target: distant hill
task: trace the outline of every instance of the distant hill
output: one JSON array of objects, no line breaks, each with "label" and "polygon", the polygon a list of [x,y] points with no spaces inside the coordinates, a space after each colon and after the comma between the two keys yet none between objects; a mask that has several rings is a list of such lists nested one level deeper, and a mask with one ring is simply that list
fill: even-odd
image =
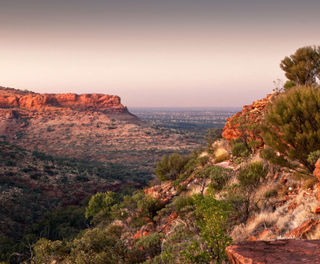
[{"label": "distant hill", "polygon": [[[130,164],[144,163],[145,167],[152,168],[156,160],[165,152],[169,151],[173,152],[191,148],[195,146],[185,140],[182,136],[163,130],[152,128],[130,113],[126,107],[122,105],[119,96],[99,94],[41,94],[8,88],[0,88],[0,136],[4,137],[7,141],[30,150],[36,150],[56,156],[77,158],[87,160],[105,162],[114,162]],[[145,154],[150,151],[151,155]]]}]

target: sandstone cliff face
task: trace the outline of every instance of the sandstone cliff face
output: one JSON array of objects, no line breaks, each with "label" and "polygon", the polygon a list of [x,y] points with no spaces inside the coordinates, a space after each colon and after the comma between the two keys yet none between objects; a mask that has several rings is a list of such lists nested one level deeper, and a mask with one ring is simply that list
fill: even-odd
[{"label": "sandstone cliff face", "polygon": [[127,113],[127,108],[122,105],[120,101],[120,97],[112,95],[98,94],[80,94],[82,95],[67,93],[69,94],[49,94],[27,93],[19,93],[12,89],[6,89],[0,87],[0,108],[21,108],[34,111],[53,110],[57,110],[65,108],[80,111],[93,111],[117,113]]},{"label": "sandstone cliff face", "polygon": [[257,125],[261,123],[268,104],[272,101],[275,95],[272,94],[261,100],[254,101],[251,105],[247,105],[243,107],[242,111],[227,119],[222,135],[225,139],[230,140],[239,139],[237,138],[255,140],[259,142],[262,142],[261,134]]}]

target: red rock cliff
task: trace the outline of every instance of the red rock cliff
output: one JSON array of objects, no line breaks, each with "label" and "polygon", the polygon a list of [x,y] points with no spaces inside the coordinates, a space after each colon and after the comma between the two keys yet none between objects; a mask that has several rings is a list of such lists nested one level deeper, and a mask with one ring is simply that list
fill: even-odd
[{"label": "red rock cliff", "polygon": [[98,94],[80,94],[82,95],[74,94],[43,94],[23,92],[16,90],[12,89],[0,88],[0,108],[22,108],[30,110],[47,110],[61,108],[67,108],[75,110],[83,111],[88,110],[104,112],[111,112],[118,113],[127,112],[127,108],[122,105],[120,101],[120,97],[112,95]]},{"label": "red rock cliff", "polygon": [[274,97],[274,94],[272,94],[261,100],[254,101],[251,105],[247,105],[243,107],[242,111],[237,113],[231,117],[227,119],[222,135],[225,139],[230,140],[241,138],[249,138],[257,141],[262,142],[262,139],[259,130],[256,125],[260,124],[262,120],[264,114],[266,110],[266,106],[271,102]]}]

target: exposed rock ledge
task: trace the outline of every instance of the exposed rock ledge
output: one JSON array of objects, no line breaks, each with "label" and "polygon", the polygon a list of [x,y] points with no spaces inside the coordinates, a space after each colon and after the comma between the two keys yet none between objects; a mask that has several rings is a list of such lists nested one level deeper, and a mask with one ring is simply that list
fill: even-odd
[{"label": "exposed rock ledge", "polygon": [[22,92],[18,90],[5,88],[0,87],[0,108],[12,109],[13,108],[21,108],[30,110],[34,111],[53,110],[57,110],[60,108],[66,108],[81,111],[95,111],[117,113],[127,113],[127,108],[121,104],[120,97],[114,95],[98,94],[81,94],[81,95],[69,93],[65,94],[43,94],[28,92]]},{"label": "exposed rock ledge", "polygon": [[315,264],[320,263],[320,240],[277,240],[275,241],[248,241],[227,247],[226,252],[231,263],[234,264],[305,264],[309,263]]}]

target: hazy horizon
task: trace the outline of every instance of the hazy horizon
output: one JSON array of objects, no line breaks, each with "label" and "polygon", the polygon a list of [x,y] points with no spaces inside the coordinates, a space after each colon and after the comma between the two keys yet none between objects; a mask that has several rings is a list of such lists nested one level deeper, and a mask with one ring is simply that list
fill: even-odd
[{"label": "hazy horizon", "polygon": [[124,0],[117,1],[99,0],[86,1],[82,0],[57,1],[41,0],[18,0],[0,1],[0,33],[2,37],[0,53],[0,85],[10,87],[44,93],[102,93],[119,95],[124,105],[131,107],[238,107],[263,97],[274,89],[273,81],[286,78],[278,65],[285,56],[292,54],[297,48],[308,45],[320,45],[320,41],[317,34],[320,24],[320,2],[315,0],[307,0],[303,2],[296,0],[263,1],[259,0],[227,1],[203,0],[196,1],[186,0],[138,0],[134,1]]}]

